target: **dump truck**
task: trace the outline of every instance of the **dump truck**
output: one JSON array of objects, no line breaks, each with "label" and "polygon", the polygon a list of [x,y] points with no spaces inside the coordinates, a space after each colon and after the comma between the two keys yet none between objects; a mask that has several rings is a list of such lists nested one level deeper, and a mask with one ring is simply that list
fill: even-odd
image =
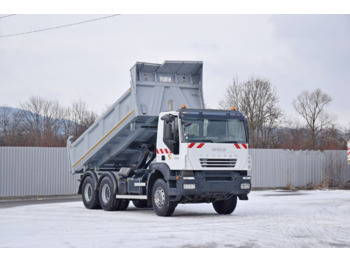
[{"label": "dump truck", "polygon": [[247,119],[242,113],[235,110],[221,110],[205,109],[202,84],[203,78],[203,63],[199,61],[166,61],[162,64],[138,62],[130,69],[131,79],[131,87],[91,126],[73,142],[71,136],[67,142],[70,173],[80,176],[79,193],[86,208],[91,209],[101,208],[108,211],[127,209],[131,200],[136,208],[152,207],[158,216],[171,216],[178,204],[195,203],[211,203],[218,214],[231,214],[236,208],[237,200],[247,200],[251,187],[251,177],[247,174],[253,163],[248,153],[249,131]]}]

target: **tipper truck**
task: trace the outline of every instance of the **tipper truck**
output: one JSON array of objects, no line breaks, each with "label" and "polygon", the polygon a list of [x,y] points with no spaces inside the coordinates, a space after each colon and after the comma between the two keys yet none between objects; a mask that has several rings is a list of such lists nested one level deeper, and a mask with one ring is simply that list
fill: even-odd
[{"label": "tipper truck", "polygon": [[251,187],[251,178],[247,172],[251,167],[252,161],[248,153],[249,130],[247,120],[243,114],[235,110],[209,110],[204,107],[202,84],[203,63],[199,61],[166,61],[162,64],[138,62],[131,68],[131,87],[91,126],[78,138],[73,143],[71,136],[67,142],[67,147],[71,173],[80,175],[79,193],[86,208],[91,209],[101,208],[108,211],[126,209],[131,200],[136,208],[152,207],[158,216],[171,216],[179,203],[211,203],[218,214],[230,214],[236,209],[237,199],[247,200]]}]

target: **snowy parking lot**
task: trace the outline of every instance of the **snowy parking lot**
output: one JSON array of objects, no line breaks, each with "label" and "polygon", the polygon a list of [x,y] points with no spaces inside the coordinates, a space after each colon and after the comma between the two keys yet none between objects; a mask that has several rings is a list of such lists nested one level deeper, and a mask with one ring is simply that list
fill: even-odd
[{"label": "snowy parking lot", "polygon": [[127,211],[108,212],[101,210],[86,210],[81,201],[18,206],[0,208],[0,247],[221,247],[225,248],[246,247],[337,247],[350,247],[350,191],[340,190],[314,191],[252,191],[249,197],[250,201],[239,201],[236,210],[230,215],[217,215],[211,204],[196,204],[178,205],[172,217],[157,217],[152,209],[137,209],[131,203]]}]

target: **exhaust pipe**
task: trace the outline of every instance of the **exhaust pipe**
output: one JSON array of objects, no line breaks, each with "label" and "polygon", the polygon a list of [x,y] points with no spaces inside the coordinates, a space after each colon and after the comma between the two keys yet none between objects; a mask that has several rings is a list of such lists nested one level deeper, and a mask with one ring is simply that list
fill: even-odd
[{"label": "exhaust pipe", "polygon": [[173,111],[173,100],[168,100],[168,111]]}]

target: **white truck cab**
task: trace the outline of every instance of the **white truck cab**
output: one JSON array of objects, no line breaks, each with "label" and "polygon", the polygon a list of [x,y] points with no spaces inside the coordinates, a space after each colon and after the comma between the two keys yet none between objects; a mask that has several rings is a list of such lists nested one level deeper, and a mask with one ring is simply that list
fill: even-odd
[{"label": "white truck cab", "polygon": [[223,170],[251,170],[251,159],[248,153],[248,143],[249,135],[247,122],[242,114],[236,111],[232,111],[193,109],[182,108],[181,110],[169,112],[161,113],[159,117],[159,122],[165,123],[158,125],[157,148],[157,156],[156,161],[165,163],[173,170],[179,169],[184,170]]}]

